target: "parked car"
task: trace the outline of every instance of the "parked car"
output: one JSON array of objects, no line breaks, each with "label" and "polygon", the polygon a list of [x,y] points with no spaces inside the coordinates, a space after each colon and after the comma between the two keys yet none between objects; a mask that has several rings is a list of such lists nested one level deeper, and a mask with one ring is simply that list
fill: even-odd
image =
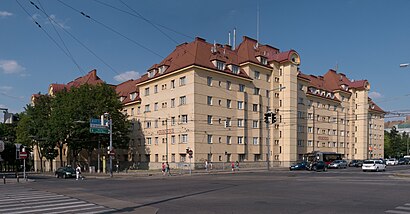
[{"label": "parked car", "polygon": [[398,160],[395,158],[391,158],[386,160],[386,165],[398,165]]},{"label": "parked car", "polygon": [[321,161],[316,161],[314,162],[310,162],[307,168],[308,170],[313,171],[327,171],[327,166],[325,162]]},{"label": "parked car", "polygon": [[354,160],[350,161],[350,162],[348,166],[351,167],[361,167],[363,165],[363,161],[361,160]]},{"label": "parked car", "polygon": [[364,172],[367,171],[385,171],[386,167],[386,166],[383,161],[384,160],[365,160],[363,163],[362,169]]},{"label": "parked car", "polygon": [[336,160],[332,162],[328,165],[328,168],[339,168],[337,169],[343,168],[347,168],[347,162],[344,160]]},{"label": "parked car", "polygon": [[55,172],[55,176],[56,178],[60,178],[60,177],[65,179],[68,178],[75,177],[76,175],[75,169],[71,167],[62,167],[58,168]]},{"label": "parked car", "polygon": [[398,165],[406,165],[410,164],[410,159],[406,158],[400,158],[398,161]]},{"label": "parked car", "polygon": [[306,162],[301,162],[291,165],[289,169],[292,171],[293,170],[306,170],[307,168],[308,163]]}]

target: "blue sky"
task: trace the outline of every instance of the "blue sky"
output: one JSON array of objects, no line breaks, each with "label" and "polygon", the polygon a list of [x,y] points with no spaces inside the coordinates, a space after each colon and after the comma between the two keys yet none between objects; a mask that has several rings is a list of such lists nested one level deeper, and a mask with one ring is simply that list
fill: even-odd
[{"label": "blue sky", "polygon": [[[173,50],[177,44],[191,41],[197,36],[223,44],[228,43],[228,32],[237,29],[237,42],[241,41],[244,35],[256,38],[256,21],[257,1],[234,0],[230,1],[211,0],[205,1],[192,0],[164,1],[155,0],[149,1],[122,0],[125,4],[118,0],[107,1],[101,0],[53,0],[31,0],[55,21],[50,21],[44,13],[25,0],[0,0],[0,108],[7,108],[12,112],[21,112],[30,101],[30,96],[34,93],[46,93],[50,83],[67,83],[93,69],[97,69],[98,75],[108,83],[117,84],[121,82],[121,78],[137,78],[153,64],[159,62]],[[338,71],[344,73],[351,79],[367,79],[371,84],[371,95],[376,103],[387,111],[410,112],[410,89],[409,84],[410,68],[399,68],[400,63],[410,62],[410,1],[402,0],[389,1],[375,0],[346,1],[326,0],[311,0],[275,1],[259,0],[260,10],[260,43],[269,44],[282,50],[295,49],[301,56],[301,71],[308,74],[322,75],[338,64]],[[135,15],[135,11],[153,23],[156,27]],[[82,11],[96,21],[86,18],[77,11]],[[116,10],[111,7],[118,8],[135,16]],[[42,30],[34,23],[33,18],[41,25]],[[108,30],[105,26],[113,29],[120,34]],[[67,55],[52,41],[57,42]],[[29,15],[19,6],[18,2],[22,5]],[[68,57],[67,48],[72,57]],[[80,41],[86,48],[76,41]],[[91,50],[97,57],[87,50]],[[108,7],[101,2],[112,6]]]}]

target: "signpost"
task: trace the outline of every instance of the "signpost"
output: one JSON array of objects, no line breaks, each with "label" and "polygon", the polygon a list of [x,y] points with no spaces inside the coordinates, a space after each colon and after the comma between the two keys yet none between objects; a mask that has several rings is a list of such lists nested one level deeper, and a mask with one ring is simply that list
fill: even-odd
[{"label": "signpost", "polygon": [[[108,125],[102,125],[101,120],[102,119],[96,119],[92,118],[94,119],[90,119],[90,133],[103,134],[109,134],[109,129]],[[104,124],[107,124],[106,121],[109,122],[106,120],[104,120]]]},{"label": "signpost", "polygon": [[25,164],[26,162],[25,160],[28,156],[26,151],[25,153],[25,148],[22,149],[24,150],[19,153],[19,158],[22,159],[23,159],[23,178],[26,179],[26,168]]},{"label": "signpost", "polygon": [[187,149],[188,151],[187,150],[188,153],[190,162],[189,162],[190,176],[192,174],[191,161],[193,157],[193,151],[191,149]]}]

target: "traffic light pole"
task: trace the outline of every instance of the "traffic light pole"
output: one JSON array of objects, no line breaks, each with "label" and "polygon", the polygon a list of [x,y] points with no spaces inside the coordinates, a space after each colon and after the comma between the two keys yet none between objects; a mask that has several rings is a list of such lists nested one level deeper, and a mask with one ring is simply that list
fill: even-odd
[{"label": "traffic light pole", "polygon": [[109,129],[110,135],[110,147],[109,145],[110,153],[110,177],[113,177],[112,165],[112,161],[113,157],[112,157],[111,153],[113,149],[112,142],[112,119],[110,116],[109,121],[109,127],[110,131]]}]

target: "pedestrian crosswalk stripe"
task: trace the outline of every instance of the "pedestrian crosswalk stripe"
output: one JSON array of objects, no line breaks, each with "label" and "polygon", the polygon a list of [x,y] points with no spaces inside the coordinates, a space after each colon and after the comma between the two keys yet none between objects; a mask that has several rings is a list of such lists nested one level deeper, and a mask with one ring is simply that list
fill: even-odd
[{"label": "pedestrian crosswalk stripe", "polygon": [[406,207],[400,206],[398,207],[394,208],[396,209],[407,210],[410,210],[410,207]]},{"label": "pedestrian crosswalk stripe", "polygon": [[26,200],[40,198],[38,199],[45,198],[50,198],[48,199],[57,198],[61,196],[54,196],[56,195],[52,196],[51,195],[49,196],[35,196],[37,197],[26,196],[22,197],[18,198],[20,197],[15,197],[7,199],[2,200],[2,202],[13,201],[20,200],[18,201],[22,200]]},{"label": "pedestrian crosswalk stripe", "polygon": [[[16,201],[15,201],[4,204],[3,202],[0,209],[3,208],[11,207],[20,206],[20,203],[16,203]],[[25,206],[38,205],[42,204],[46,204],[50,203],[50,201],[34,202],[26,202],[20,201],[23,202]],[[64,198],[60,199],[51,201],[53,202],[57,202],[62,201],[66,202],[73,201],[77,201],[77,199],[69,198]]]},{"label": "pedestrian crosswalk stripe", "polygon": [[[97,212],[103,212],[116,211],[113,209],[108,209],[108,211],[105,207],[101,206],[98,206],[96,207],[83,208],[79,209],[75,208],[67,210],[55,212],[49,213],[50,214],[70,213],[75,213],[80,214],[82,214],[78,212],[83,211],[93,209],[103,209],[105,210],[101,210]],[[95,212],[90,212],[86,211],[85,213],[89,214],[92,213],[97,213]]]},{"label": "pedestrian crosswalk stripe", "polygon": [[[72,208],[72,206],[64,206],[62,207],[53,207],[42,209],[31,209],[27,211],[17,212],[11,212],[7,214],[21,214],[25,213],[42,212],[49,211],[53,210],[62,209]],[[77,208],[81,207],[94,206],[94,204],[79,204],[81,205],[76,205],[76,209]]]},{"label": "pedestrian crosswalk stripe", "polygon": [[393,210],[388,210],[384,212],[386,213],[401,214],[410,214],[410,212],[403,211]]},{"label": "pedestrian crosswalk stripe", "polygon": [[[86,202],[80,201],[74,201],[76,202],[60,203],[54,203],[46,205],[30,206],[31,209],[36,208],[40,208],[41,206],[41,208],[57,206],[62,205],[70,205],[79,204],[83,204]],[[17,210],[21,210],[26,209],[26,207],[20,206],[16,207],[3,209],[0,209],[0,212],[9,211]]]}]

